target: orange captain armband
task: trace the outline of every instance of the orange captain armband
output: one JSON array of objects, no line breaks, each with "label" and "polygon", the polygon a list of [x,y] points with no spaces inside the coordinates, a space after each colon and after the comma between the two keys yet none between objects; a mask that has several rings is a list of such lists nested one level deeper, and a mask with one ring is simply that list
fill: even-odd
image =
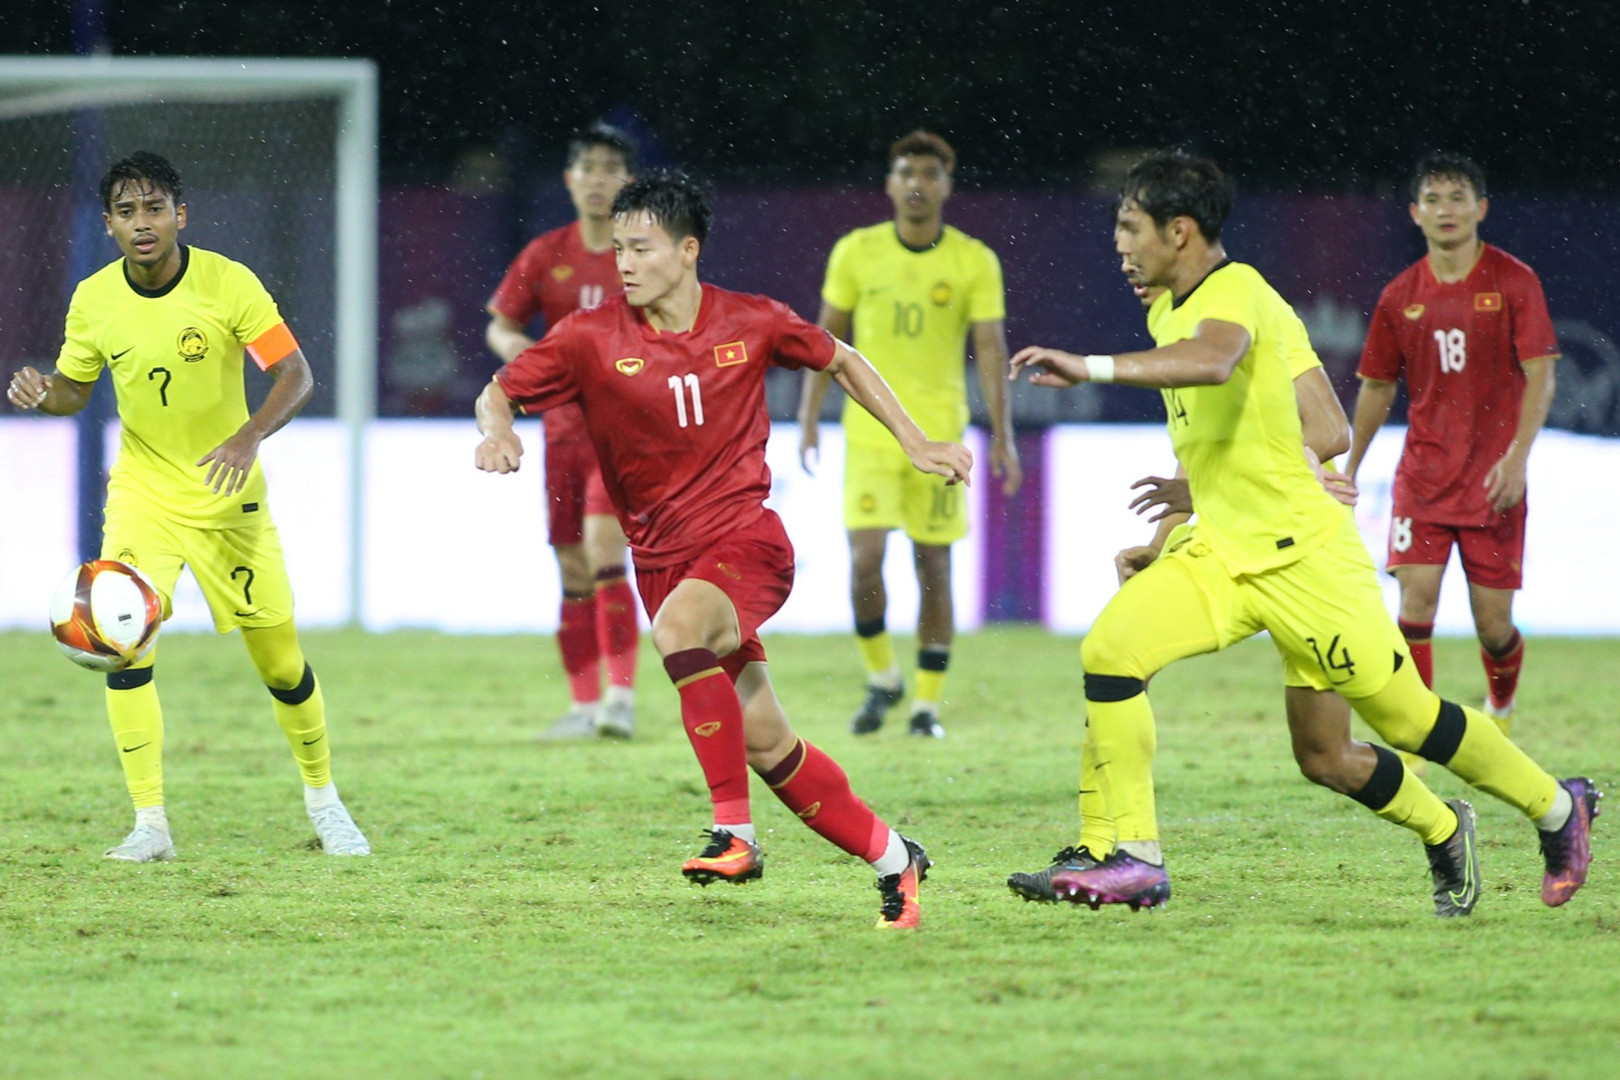
[{"label": "orange captain armband", "polygon": [[248,344],[247,348],[257,366],[262,370],[266,370],[299,348],[298,344],[286,323],[282,321]]}]

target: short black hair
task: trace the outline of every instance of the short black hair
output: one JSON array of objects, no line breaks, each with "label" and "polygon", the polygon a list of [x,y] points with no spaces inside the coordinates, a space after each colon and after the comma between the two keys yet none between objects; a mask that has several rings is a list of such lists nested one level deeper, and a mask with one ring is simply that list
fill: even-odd
[{"label": "short black hair", "polygon": [[1436,179],[1447,179],[1470,184],[1476,198],[1485,198],[1487,194],[1484,171],[1475,161],[1463,155],[1441,151],[1429,153],[1421,159],[1415,168],[1410,187],[1412,201],[1417,202],[1423,182]]},{"label": "short black hair", "polygon": [[953,174],[956,161],[955,151],[942,136],[917,128],[893,143],[889,150],[888,162],[891,168],[898,158],[912,156],[934,156],[940,161],[947,174]]},{"label": "short black hair", "polygon": [[713,213],[707,186],[685,173],[677,170],[654,170],[631,181],[621,188],[613,201],[611,212],[615,219],[644,211],[677,242],[688,236],[695,237],[701,245],[705,244],[713,221]]},{"label": "short black hair", "polygon": [[113,196],[131,181],[144,180],[154,189],[169,194],[177,206],[182,202],[183,191],[179,174],[169,161],[160,155],[147,151],[138,151],[113,163],[100,181],[99,192],[104,211],[111,213]]},{"label": "short black hair", "polygon": [[627,171],[634,174],[638,152],[638,144],[634,138],[621,129],[601,121],[597,121],[578,131],[571,137],[568,146],[567,162],[570,166],[593,147],[601,146],[619,154],[623,160]]},{"label": "short black hair", "polygon": [[1234,185],[1213,161],[1181,150],[1150,153],[1129,169],[1120,192],[1120,202],[1133,201],[1161,228],[1176,217],[1186,216],[1194,220],[1206,241],[1213,243],[1219,240],[1223,225],[1232,208],[1235,195]]}]

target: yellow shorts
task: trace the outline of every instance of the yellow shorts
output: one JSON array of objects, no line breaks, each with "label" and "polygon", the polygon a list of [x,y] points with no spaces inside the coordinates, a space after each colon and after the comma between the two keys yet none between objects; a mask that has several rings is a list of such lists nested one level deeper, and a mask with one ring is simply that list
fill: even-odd
[{"label": "yellow shorts", "polygon": [[150,577],[162,596],[164,619],[170,616],[173,590],[182,567],[189,566],[208,603],[217,631],[224,634],[237,627],[273,627],[289,622],[294,612],[292,591],[278,532],[266,513],[257,525],[233,528],[199,528],[181,524],[136,507],[108,504],[100,557],[117,559],[138,567]]},{"label": "yellow shorts", "polygon": [[918,471],[898,444],[884,445],[853,443],[846,444],[844,487],[844,524],[848,530],[903,528],[914,543],[947,546],[967,536],[968,528],[965,494],[962,485],[948,485],[944,477]]},{"label": "yellow shorts", "polygon": [[1178,658],[1222,649],[1266,629],[1283,658],[1285,685],[1336,691],[1353,700],[1379,692],[1410,652],[1384,605],[1376,570],[1348,514],[1343,526],[1319,547],[1289,566],[1257,575],[1232,576],[1199,535],[1196,527],[1173,533],[1158,561],[1125,583],[1088,633],[1089,653],[1110,669],[1095,672],[1147,678]]}]

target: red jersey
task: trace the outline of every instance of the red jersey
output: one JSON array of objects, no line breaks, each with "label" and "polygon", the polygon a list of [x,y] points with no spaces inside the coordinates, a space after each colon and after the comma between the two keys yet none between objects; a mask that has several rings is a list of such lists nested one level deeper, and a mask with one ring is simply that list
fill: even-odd
[{"label": "red jersey", "polygon": [[660,333],[621,296],[569,317],[494,375],[508,397],[525,411],[548,410],[573,401],[583,407],[587,432],[601,465],[603,480],[641,568],[656,568],[689,560],[721,538],[761,517],[771,485],[765,450],[770,423],[764,394],[768,366],[822,369],[833,359],[833,337],[777,301],[704,285],[695,324],[686,333]]},{"label": "red jersey", "polygon": [[1414,264],[1385,287],[1373,314],[1358,370],[1360,376],[1392,383],[1405,377],[1409,400],[1409,429],[1395,479],[1393,504],[1437,524],[1483,526],[1499,518],[1486,500],[1485,474],[1505,455],[1516,433],[1525,384],[1522,362],[1557,355],[1559,350],[1539,278],[1527,265],[1487,243],[1466,279],[1450,284],[1436,281],[1426,257]]},{"label": "red jersey", "polygon": [[[593,253],[584,246],[578,221],[543,234],[528,243],[510,265],[487,306],[492,313],[498,313],[526,326],[537,314],[542,315],[547,332],[575,310],[594,308],[611,296],[623,292],[613,249]],[[577,406],[566,406],[547,413],[544,419],[547,441],[562,441],[584,438],[583,418]]]}]

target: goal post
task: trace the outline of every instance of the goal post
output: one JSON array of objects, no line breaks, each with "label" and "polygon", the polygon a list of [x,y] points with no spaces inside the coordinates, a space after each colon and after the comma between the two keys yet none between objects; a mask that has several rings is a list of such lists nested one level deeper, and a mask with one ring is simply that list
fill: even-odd
[{"label": "goal post", "polygon": [[[0,300],[0,323],[38,322],[51,305],[51,334],[60,341],[60,314],[75,281],[107,260],[93,192],[84,189],[110,160],[138,148],[168,151],[192,193],[231,192],[240,207],[193,206],[191,232],[209,235],[197,219],[224,216],[213,246],[264,276],[318,371],[330,370],[331,391],[321,392],[310,412],[334,417],[346,429],[348,459],[347,552],[350,622],[360,614],[364,435],[376,412],[377,302],[377,71],[372,61],[351,59],[48,57],[0,57],[0,131],[9,147],[0,168],[0,200],[38,218],[36,229],[54,231],[55,246],[80,248],[61,265],[12,271],[29,296],[9,312]],[[31,362],[52,357],[37,330],[22,354]],[[83,220],[92,209],[96,228],[85,230]]]}]

